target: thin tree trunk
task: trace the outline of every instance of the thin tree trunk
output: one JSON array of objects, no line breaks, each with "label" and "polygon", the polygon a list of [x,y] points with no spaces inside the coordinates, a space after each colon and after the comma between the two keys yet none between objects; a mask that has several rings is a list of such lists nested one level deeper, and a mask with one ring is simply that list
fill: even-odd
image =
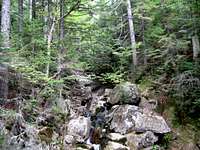
[{"label": "thin tree trunk", "polygon": [[44,18],[44,29],[43,27],[44,33],[44,37],[45,41],[47,41],[48,31],[48,23],[49,17],[48,19],[49,15],[49,3],[48,2],[50,1],[46,0],[43,0],[44,8],[44,15],[45,13],[43,20]]},{"label": "thin tree trunk", "polygon": [[200,52],[200,47],[199,38],[197,34],[195,34],[192,38],[193,52],[193,60],[195,60],[196,61]]},{"label": "thin tree trunk", "polygon": [[129,24],[130,36],[131,41],[132,53],[133,69],[134,72],[137,66],[137,59],[136,46],[135,35],[133,23],[132,9],[130,0],[127,0],[127,8],[128,20]]},{"label": "thin tree trunk", "polygon": [[19,33],[22,33],[23,31],[23,0],[18,0],[18,12],[19,16],[18,21],[18,29]]},{"label": "thin tree trunk", "polygon": [[3,0],[2,2],[1,17],[1,26],[2,42],[2,48],[5,49],[10,48],[10,0]]},{"label": "thin tree trunk", "polygon": [[144,65],[147,65],[147,53],[145,39],[145,23],[144,16],[145,18],[144,9],[144,5],[143,3],[142,14],[142,24],[141,22],[142,29],[142,40],[143,44],[144,56]]},{"label": "thin tree trunk", "polygon": [[53,20],[50,30],[48,34],[47,43],[47,54],[48,60],[46,68],[46,76],[49,77],[50,62],[51,58],[51,45],[52,41],[53,33],[55,26],[55,18],[54,16]]},{"label": "thin tree trunk", "polygon": [[8,91],[8,67],[9,66],[5,65],[0,64],[0,98],[7,99]]},{"label": "thin tree trunk", "polygon": [[36,19],[36,0],[32,0],[32,18],[35,19]]},{"label": "thin tree trunk", "polygon": [[33,17],[32,12],[33,12],[32,1],[33,0],[29,0],[29,21],[31,22]]},{"label": "thin tree trunk", "polygon": [[59,37],[60,41],[60,50],[59,54],[58,58],[59,56],[58,61],[58,71],[60,71],[62,64],[62,58],[64,50],[63,39],[64,41],[64,17],[63,19],[64,13],[64,0],[60,0],[60,19],[61,17],[60,22],[60,33]]}]

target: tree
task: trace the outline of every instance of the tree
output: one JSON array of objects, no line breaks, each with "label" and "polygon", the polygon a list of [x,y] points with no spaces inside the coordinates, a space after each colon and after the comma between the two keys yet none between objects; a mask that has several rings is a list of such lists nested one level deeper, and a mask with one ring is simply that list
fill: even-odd
[{"label": "tree", "polygon": [[18,22],[18,32],[21,33],[23,32],[23,0],[18,0],[18,15],[19,13]]},{"label": "tree", "polygon": [[2,48],[5,49],[10,48],[10,0],[3,0],[2,4],[1,19],[1,26],[2,42]]},{"label": "tree", "polygon": [[64,50],[63,39],[64,41],[64,16],[63,18],[64,14],[64,0],[60,0],[60,30],[59,35],[60,33],[59,37],[60,43],[60,47],[58,62],[59,63],[58,66],[58,70],[60,70],[62,65],[62,59],[64,58],[62,58]]},{"label": "tree", "polygon": [[129,24],[130,38],[131,40],[132,54],[133,68],[134,72],[137,66],[137,56],[136,47],[135,34],[133,22],[133,17],[132,12],[131,1],[129,0],[127,0],[127,8],[128,20]]}]

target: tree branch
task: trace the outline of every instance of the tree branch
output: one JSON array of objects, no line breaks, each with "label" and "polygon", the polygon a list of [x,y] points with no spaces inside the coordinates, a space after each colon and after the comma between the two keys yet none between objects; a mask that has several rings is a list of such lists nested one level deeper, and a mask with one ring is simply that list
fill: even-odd
[{"label": "tree branch", "polygon": [[66,17],[71,14],[71,11],[72,12],[78,7],[76,6],[80,6],[79,5],[81,1],[82,0],[78,0],[75,5],[73,5],[71,9],[69,11],[69,12],[68,12],[61,17],[56,21],[58,21]]}]

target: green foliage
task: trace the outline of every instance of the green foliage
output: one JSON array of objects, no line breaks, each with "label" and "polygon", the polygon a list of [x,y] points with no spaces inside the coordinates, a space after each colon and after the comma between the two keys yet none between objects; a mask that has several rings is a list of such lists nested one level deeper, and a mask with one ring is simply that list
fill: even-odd
[{"label": "green foliage", "polygon": [[153,145],[152,150],[159,150],[160,147],[157,145]]},{"label": "green foliage", "polygon": [[125,81],[124,78],[124,74],[123,74],[119,72],[116,72],[112,73],[107,73],[103,74],[100,76],[95,76],[95,80],[96,78],[97,80],[102,82],[104,84],[112,84],[113,85],[118,84]]},{"label": "green foliage", "polygon": [[168,133],[164,135],[161,141],[161,147],[165,148],[163,149],[168,149],[170,145],[171,141],[172,143],[173,137],[172,133]]},{"label": "green foliage", "polygon": [[191,72],[187,71],[179,75],[173,80],[174,82],[172,90],[172,96],[174,100],[174,103],[176,107],[177,115],[182,123],[183,122],[184,122],[187,116],[188,117],[194,118],[198,118],[200,117],[198,114],[198,113],[200,109],[200,105],[199,101],[200,97],[200,79],[194,76],[193,75]]},{"label": "green foliage", "polygon": [[4,135],[0,133],[0,147],[1,149],[1,145],[2,147],[4,143]]}]

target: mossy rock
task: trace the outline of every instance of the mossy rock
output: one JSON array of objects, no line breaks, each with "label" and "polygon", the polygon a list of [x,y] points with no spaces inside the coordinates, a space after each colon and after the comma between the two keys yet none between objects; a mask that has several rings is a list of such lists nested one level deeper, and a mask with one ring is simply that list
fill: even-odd
[{"label": "mossy rock", "polygon": [[113,90],[110,95],[110,98],[108,102],[114,105],[117,104],[132,104],[136,105],[138,104],[140,100],[140,96],[139,91],[136,85],[128,82],[124,82],[126,83],[122,83],[116,86]]}]

